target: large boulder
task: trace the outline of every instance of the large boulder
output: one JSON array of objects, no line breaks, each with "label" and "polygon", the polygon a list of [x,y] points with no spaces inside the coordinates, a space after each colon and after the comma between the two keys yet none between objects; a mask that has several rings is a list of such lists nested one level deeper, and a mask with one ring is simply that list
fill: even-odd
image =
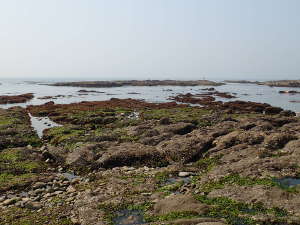
[{"label": "large boulder", "polygon": [[262,143],[264,140],[264,133],[260,132],[252,131],[242,131],[236,130],[226,135],[222,136],[214,141],[214,145],[217,147],[215,148],[220,150],[224,149],[229,148],[235,145],[242,144],[247,143],[245,144],[253,145]]},{"label": "large boulder", "polygon": [[295,136],[287,133],[276,133],[268,136],[265,140],[265,147],[272,150],[280,149],[284,147],[289,141],[297,139]]},{"label": "large boulder", "polygon": [[89,144],[91,145],[82,146],[73,150],[72,152],[68,153],[67,157],[66,158],[66,163],[67,165],[76,166],[86,166],[91,164],[94,163],[95,160],[97,155],[96,154],[94,150],[98,147],[97,146],[93,144]]},{"label": "large boulder", "polygon": [[153,167],[158,166],[162,166],[167,164],[167,162],[164,155],[153,147],[152,147],[137,143],[123,143],[118,146],[113,146],[107,149],[107,152],[103,154],[101,158],[97,162],[98,166],[105,168],[110,168],[124,166],[140,166],[144,165]]},{"label": "large boulder", "polygon": [[169,162],[185,162],[197,161],[211,146],[214,138],[210,136],[203,134],[198,130],[189,134],[180,136],[175,136],[170,140],[162,142],[156,147],[162,154],[166,156]]}]

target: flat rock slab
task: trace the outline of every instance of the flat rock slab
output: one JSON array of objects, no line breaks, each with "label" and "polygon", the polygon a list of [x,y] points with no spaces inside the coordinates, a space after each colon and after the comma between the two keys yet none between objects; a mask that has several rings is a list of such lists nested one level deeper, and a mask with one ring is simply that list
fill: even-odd
[{"label": "flat rock slab", "polygon": [[198,201],[194,199],[192,195],[173,195],[175,196],[170,196],[164,199],[158,201],[154,206],[154,213],[158,215],[163,215],[174,212],[192,212],[200,214],[204,214],[205,213],[209,210],[209,206],[201,203]]}]

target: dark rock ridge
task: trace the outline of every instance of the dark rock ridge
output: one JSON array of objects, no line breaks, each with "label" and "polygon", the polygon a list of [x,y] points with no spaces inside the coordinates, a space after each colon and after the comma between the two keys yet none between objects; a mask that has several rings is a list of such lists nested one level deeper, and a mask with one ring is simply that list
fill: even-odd
[{"label": "dark rock ridge", "polygon": [[252,84],[263,85],[263,82],[255,81],[241,80],[226,80],[223,82],[228,83],[233,83],[248,84]]},{"label": "dark rock ridge", "polygon": [[58,95],[54,96],[47,96],[39,97],[37,98],[43,100],[48,99],[56,99],[60,98],[73,97],[73,95]]},{"label": "dark rock ridge", "polygon": [[5,95],[0,96],[0,104],[4,104],[19,103],[24,103],[34,98],[34,95],[31,93],[26,93],[28,94],[16,95],[13,96]]},{"label": "dark rock ridge", "polygon": [[[220,110],[232,113],[235,112],[240,112],[249,113],[253,112],[260,113],[269,114],[290,113],[293,115],[297,115],[293,112],[289,111],[284,111],[282,108],[278,107],[274,107],[269,104],[265,103],[261,103],[241,101],[232,101],[228,102],[214,101],[217,100],[213,97],[205,94],[192,95],[194,94],[186,93],[188,94],[180,94],[174,97],[172,97],[168,98],[177,102],[196,104],[199,104],[209,109]],[[229,95],[225,93],[220,96],[225,96],[231,98],[233,98]]]},{"label": "dark rock ridge", "polygon": [[93,90],[87,90],[83,89],[78,91],[80,93],[105,93],[105,92]]},{"label": "dark rock ridge", "polygon": [[71,82],[61,82],[52,84],[48,84],[48,85],[57,86],[63,86],[84,87],[112,87],[131,86],[196,86],[200,85],[215,86],[219,86],[224,84],[222,83],[205,80],[193,80],[189,81],[171,80],[127,80],[123,81],[93,81]]}]

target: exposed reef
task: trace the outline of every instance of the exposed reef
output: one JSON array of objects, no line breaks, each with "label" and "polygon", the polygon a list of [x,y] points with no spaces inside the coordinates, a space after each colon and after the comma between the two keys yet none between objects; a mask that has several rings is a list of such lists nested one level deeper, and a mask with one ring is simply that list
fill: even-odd
[{"label": "exposed reef", "polygon": [[[9,140],[0,143],[0,224],[52,224],[87,225],[134,224],[223,225],[227,224],[236,225],[300,225],[300,168],[300,122],[293,112],[284,110],[265,104],[237,101],[222,103],[207,99],[207,104],[201,107],[173,102],[163,103],[149,103],[144,101],[131,99],[112,99],[108,101],[86,102],[67,104],[56,104],[52,101],[42,105],[29,106],[25,109],[18,107],[0,111],[0,140]],[[63,126],[45,129],[41,140],[31,128],[28,113],[38,117],[47,117]],[[184,102],[197,101],[193,99],[216,98],[212,96],[194,96],[190,94],[178,97]]]},{"label": "exposed reef", "polygon": [[34,95],[31,93],[26,93],[28,94],[16,95],[4,95],[0,96],[0,104],[5,104],[20,103],[24,103],[34,98]]}]

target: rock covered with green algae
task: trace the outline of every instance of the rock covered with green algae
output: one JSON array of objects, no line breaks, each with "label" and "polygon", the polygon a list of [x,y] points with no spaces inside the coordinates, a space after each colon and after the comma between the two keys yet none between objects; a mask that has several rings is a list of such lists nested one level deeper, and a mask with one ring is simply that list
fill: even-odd
[{"label": "rock covered with green algae", "polygon": [[40,146],[41,142],[31,126],[30,118],[26,110],[20,107],[15,107],[8,109],[0,109],[0,151],[3,149],[13,147],[23,147],[29,145],[36,146]]},{"label": "rock covered with green algae", "polygon": [[[295,117],[279,115],[264,115],[260,113],[231,113],[171,103],[154,104],[132,100],[112,100],[101,102],[86,102],[67,105],[57,105],[50,103],[40,106],[32,106],[27,109],[34,115],[48,116],[56,122],[60,121],[63,126],[49,129],[44,132],[43,147],[4,148],[0,154],[0,166],[14,176],[24,175],[34,176],[25,181],[21,180],[14,182],[13,176],[3,181],[8,188],[0,192],[1,224],[117,224],[122,221],[132,225],[134,220],[146,224],[300,224],[299,193],[297,186],[287,187],[277,182],[283,177],[299,177],[299,147],[300,121]],[[27,185],[16,185],[28,181]]]}]

